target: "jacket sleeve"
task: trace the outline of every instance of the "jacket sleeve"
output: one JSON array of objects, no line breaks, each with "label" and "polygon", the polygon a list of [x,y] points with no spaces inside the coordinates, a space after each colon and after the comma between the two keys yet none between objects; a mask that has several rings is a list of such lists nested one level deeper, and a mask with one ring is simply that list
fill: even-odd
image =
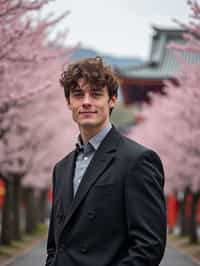
[{"label": "jacket sleeve", "polygon": [[55,256],[56,250],[55,236],[54,231],[54,218],[55,200],[55,168],[57,167],[54,167],[53,174],[53,197],[51,210],[49,226],[48,232],[47,247],[47,255],[46,262],[45,266],[50,266]]},{"label": "jacket sleeve", "polygon": [[128,256],[122,259],[118,266],[158,266],[163,256],[166,243],[166,214],[165,199],[163,190],[164,184],[164,173],[161,161],[157,154],[149,149],[143,154],[135,165],[130,169],[129,173],[126,177],[125,186],[125,207],[128,231],[129,245]]}]

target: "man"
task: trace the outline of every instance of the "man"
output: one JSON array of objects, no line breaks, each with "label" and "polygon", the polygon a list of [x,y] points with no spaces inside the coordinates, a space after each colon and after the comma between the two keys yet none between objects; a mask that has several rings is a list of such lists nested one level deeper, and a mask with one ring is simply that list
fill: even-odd
[{"label": "man", "polygon": [[110,122],[110,114],[116,103],[117,97],[118,81],[111,69],[104,65],[100,57],[81,60],[69,65],[68,69],[62,73],[60,82],[64,88],[67,104],[72,113],[72,117],[79,127],[80,133],[77,144],[77,148],[56,164],[53,173],[53,202],[48,237],[46,266],[158,266],[164,253],[166,238],[166,217],[165,202],[163,193],[164,177],[162,164],[157,154],[153,151],[121,135]]}]

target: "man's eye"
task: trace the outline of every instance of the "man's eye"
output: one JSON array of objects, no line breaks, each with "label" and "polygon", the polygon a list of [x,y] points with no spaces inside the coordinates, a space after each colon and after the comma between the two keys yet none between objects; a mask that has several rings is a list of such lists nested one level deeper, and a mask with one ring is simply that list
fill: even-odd
[{"label": "man's eye", "polygon": [[73,91],[73,96],[81,96],[82,95],[81,91],[75,91],[74,93]]},{"label": "man's eye", "polygon": [[103,94],[99,91],[94,91],[93,90],[92,95],[97,96],[101,96]]}]

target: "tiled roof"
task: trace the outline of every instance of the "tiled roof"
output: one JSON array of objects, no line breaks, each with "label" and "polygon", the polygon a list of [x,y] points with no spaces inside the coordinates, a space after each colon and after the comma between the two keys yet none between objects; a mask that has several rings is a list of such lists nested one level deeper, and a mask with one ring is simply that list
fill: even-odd
[{"label": "tiled roof", "polygon": [[[154,35],[152,39],[152,44],[150,56],[149,61],[137,67],[133,66],[134,67],[124,68],[118,69],[118,72],[121,77],[125,77],[137,79],[168,79],[172,78],[176,75],[180,68],[180,64],[177,59],[175,55],[175,50],[166,48],[170,41],[179,43],[183,43],[184,41],[182,37],[183,30],[173,30],[159,29],[154,26],[154,31],[155,31]],[[178,52],[186,62],[190,64],[196,63],[200,63],[200,53],[181,51]]]}]

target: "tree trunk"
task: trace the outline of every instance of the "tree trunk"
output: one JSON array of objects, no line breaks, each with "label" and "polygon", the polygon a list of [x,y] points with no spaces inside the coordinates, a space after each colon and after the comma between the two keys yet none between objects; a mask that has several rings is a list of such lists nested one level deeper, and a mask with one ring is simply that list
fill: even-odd
[{"label": "tree trunk", "polygon": [[36,209],[35,213],[34,218],[35,216],[35,227],[37,227],[37,226],[40,222],[40,214],[41,210],[40,201],[40,191],[38,190],[34,192],[34,197],[35,211]]},{"label": "tree trunk", "polygon": [[1,239],[1,243],[5,245],[10,245],[13,237],[13,233],[12,229],[13,229],[12,205],[12,201],[13,185],[11,181],[5,180],[5,192],[4,203],[2,213],[2,222]]},{"label": "tree trunk", "polygon": [[13,235],[14,240],[20,240],[21,238],[21,231],[20,224],[21,226],[20,219],[20,214],[21,196],[21,182],[20,177],[16,177],[17,178],[14,178],[13,195],[14,200],[13,203],[13,210],[14,218],[13,229],[14,237]]},{"label": "tree trunk", "polygon": [[47,207],[48,209],[47,202],[47,190],[45,189],[40,192],[39,203],[40,208],[39,209],[39,222],[41,223],[45,223],[45,220],[47,216]]},{"label": "tree trunk", "polygon": [[35,206],[35,203],[34,192],[33,188],[25,188],[24,190],[25,194],[24,196],[25,200],[26,208],[25,206],[26,211],[25,218],[26,220],[25,225],[25,229],[26,233],[33,233],[35,231],[36,227],[36,211],[39,206]]},{"label": "tree trunk", "polygon": [[191,217],[189,223],[189,239],[190,243],[195,244],[198,242],[197,227],[196,217],[197,211],[197,205],[200,194],[200,192],[195,192],[197,193],[193,193],[192,197],[191,212]]},{"label": "tree trunk", "polygon": [[188,234],[188,222],[185,215],[186,201],[187,197],[190,192],[190,191],[189,187],[187,187],[184,192],[184,194],[182,198],[183,199],[179,199],[179,219],[180,231],[180,235],[183,236],[189,235]]}]

